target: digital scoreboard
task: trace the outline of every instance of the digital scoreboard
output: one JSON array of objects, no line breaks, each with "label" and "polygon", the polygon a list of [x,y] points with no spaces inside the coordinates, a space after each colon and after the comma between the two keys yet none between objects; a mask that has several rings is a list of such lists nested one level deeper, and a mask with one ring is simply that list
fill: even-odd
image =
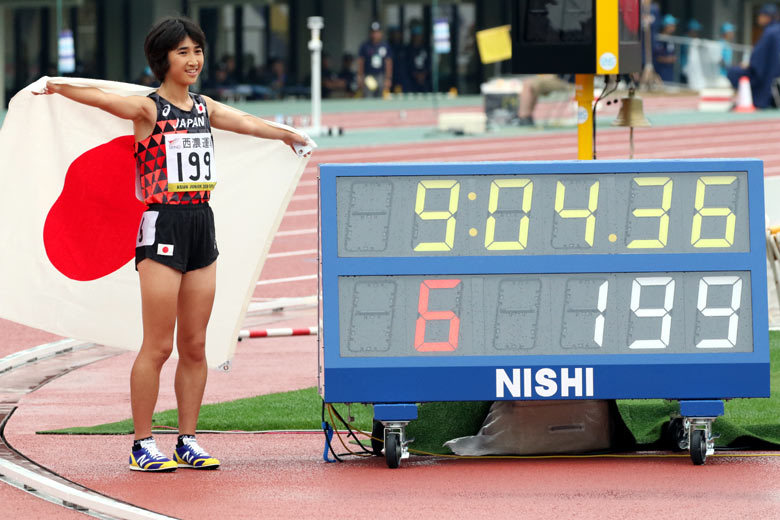
[{"label": "digital scoreboard", "polygon": [[403,403],[511,399],[605,399],[628,398],[713,399],[769,396],[769,356],[762,162],[755,160],[702,160],[321,165],[320,198],[324,391],[325,402]]}]

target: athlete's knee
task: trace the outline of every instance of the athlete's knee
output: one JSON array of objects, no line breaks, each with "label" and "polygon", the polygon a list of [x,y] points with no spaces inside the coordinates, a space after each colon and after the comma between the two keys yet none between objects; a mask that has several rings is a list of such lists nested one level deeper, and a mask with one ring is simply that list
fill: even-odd
[{"label": "athlete's knee", "polygon": [[172,353],[173,347],[172,342],[144,342],[142,349],[142,354],[149,360],[161,366],[163,364],[168,360]]},{"label": "athlete's knee", "polygon": [[206,359],[205,352],[205,337],[192,337],[188,338],[180,338],[177,342],[178,353],[180,361],[193,364],[204,363]]}]

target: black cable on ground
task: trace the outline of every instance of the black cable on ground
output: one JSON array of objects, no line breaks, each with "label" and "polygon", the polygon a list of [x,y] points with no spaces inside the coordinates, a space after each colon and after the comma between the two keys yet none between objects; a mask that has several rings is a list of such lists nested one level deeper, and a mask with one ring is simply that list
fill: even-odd
[{"label": "black cable on ground", "polygon": [[[333,455],[336,461],[340,462],[344,462],[342,458],[350,455],[359,457],[368,456],[374,456],[373,452],[366,449],[364,445],[358,440],[356,434],[349,425],[332,405],[326,404],[323,399],[321,411],[322,424],[326,442],[330,451]],[[335,420],[333,417],[334,412],[336,417],[345,425],[349,433],[348,437],[353,437],[364,453],[350,451],[341,438],[341,435],[336,427]],[[325,419],[325,414],[326,406],[333,423],[333,431],[338,437],[347,451],[346,453],[336,453],[332,445],[332,438],[328,436],[328,428],[329,424]]]},{"label": "black cable on ground", "polygon": [[325,407],[326,405],[323,399],[322,404],[321,415],[323,432],[325,437],[326,445],[327,443],[328,448],[333,455],[336,461],[343,462],[343,461],[333,448],[331,442],[331,438],[328,434],[328,424],[325,419]]},{"label": "black cable on ground", "polygon": [[366,454],[374,455],[373,451],[367,449],[357,437],[350,424],[346,421],[343,418],[334,406],[330,405],[330,408],[339,420],[344,424],[347,429],[348,433],[347,438],[352,437],[355,441]]}]

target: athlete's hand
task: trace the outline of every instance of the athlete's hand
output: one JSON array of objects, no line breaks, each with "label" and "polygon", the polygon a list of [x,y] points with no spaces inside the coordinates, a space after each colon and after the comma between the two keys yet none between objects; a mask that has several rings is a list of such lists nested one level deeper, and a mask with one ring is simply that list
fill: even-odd
[{"label": "athlete's hand", "polygon": [[60,86],[50,81],[47,81],[46,85],[42,91],[37,92],[33,91],[32,93],[35,95],[48,95],[58,93],[60,90]]},{"label": "athlete's hand", "polygon": [[[296,133],[288,131],[282,138],[282,141],[289,146],[297,155],[297,151],[295,147],[297,145],[301,147],[307,146],[309,143],[307,138]],[[305,154],[305,158],[311,155],[311,151]]]}]

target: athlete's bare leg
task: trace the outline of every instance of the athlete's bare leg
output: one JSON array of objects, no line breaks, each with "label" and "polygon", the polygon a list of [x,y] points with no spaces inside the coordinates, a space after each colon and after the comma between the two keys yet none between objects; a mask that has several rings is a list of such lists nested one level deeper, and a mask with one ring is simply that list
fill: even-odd
[{"label": "athlete's bare leg", "polygon": [[158,396],[160,370],[170,355],[173,347],[173,336],[176,320],[177,305],[182,276],[181,272],[150,259],[145,259],[138,264],[142,302],[143,342],[131,372],[131,405],[136,440],[151,436],[152,417]]},{"label": "athlete's bare leg", "polygon": [[207,377],[207,365],[205,355],[206,330],[213,306],[216,284],[216,261],[209,266],[183,274],[178,300],[178,312],[177,345],[179,357],[175,379],[175,389],[178,407],[179,435],[194,435],[202,400]]}]

